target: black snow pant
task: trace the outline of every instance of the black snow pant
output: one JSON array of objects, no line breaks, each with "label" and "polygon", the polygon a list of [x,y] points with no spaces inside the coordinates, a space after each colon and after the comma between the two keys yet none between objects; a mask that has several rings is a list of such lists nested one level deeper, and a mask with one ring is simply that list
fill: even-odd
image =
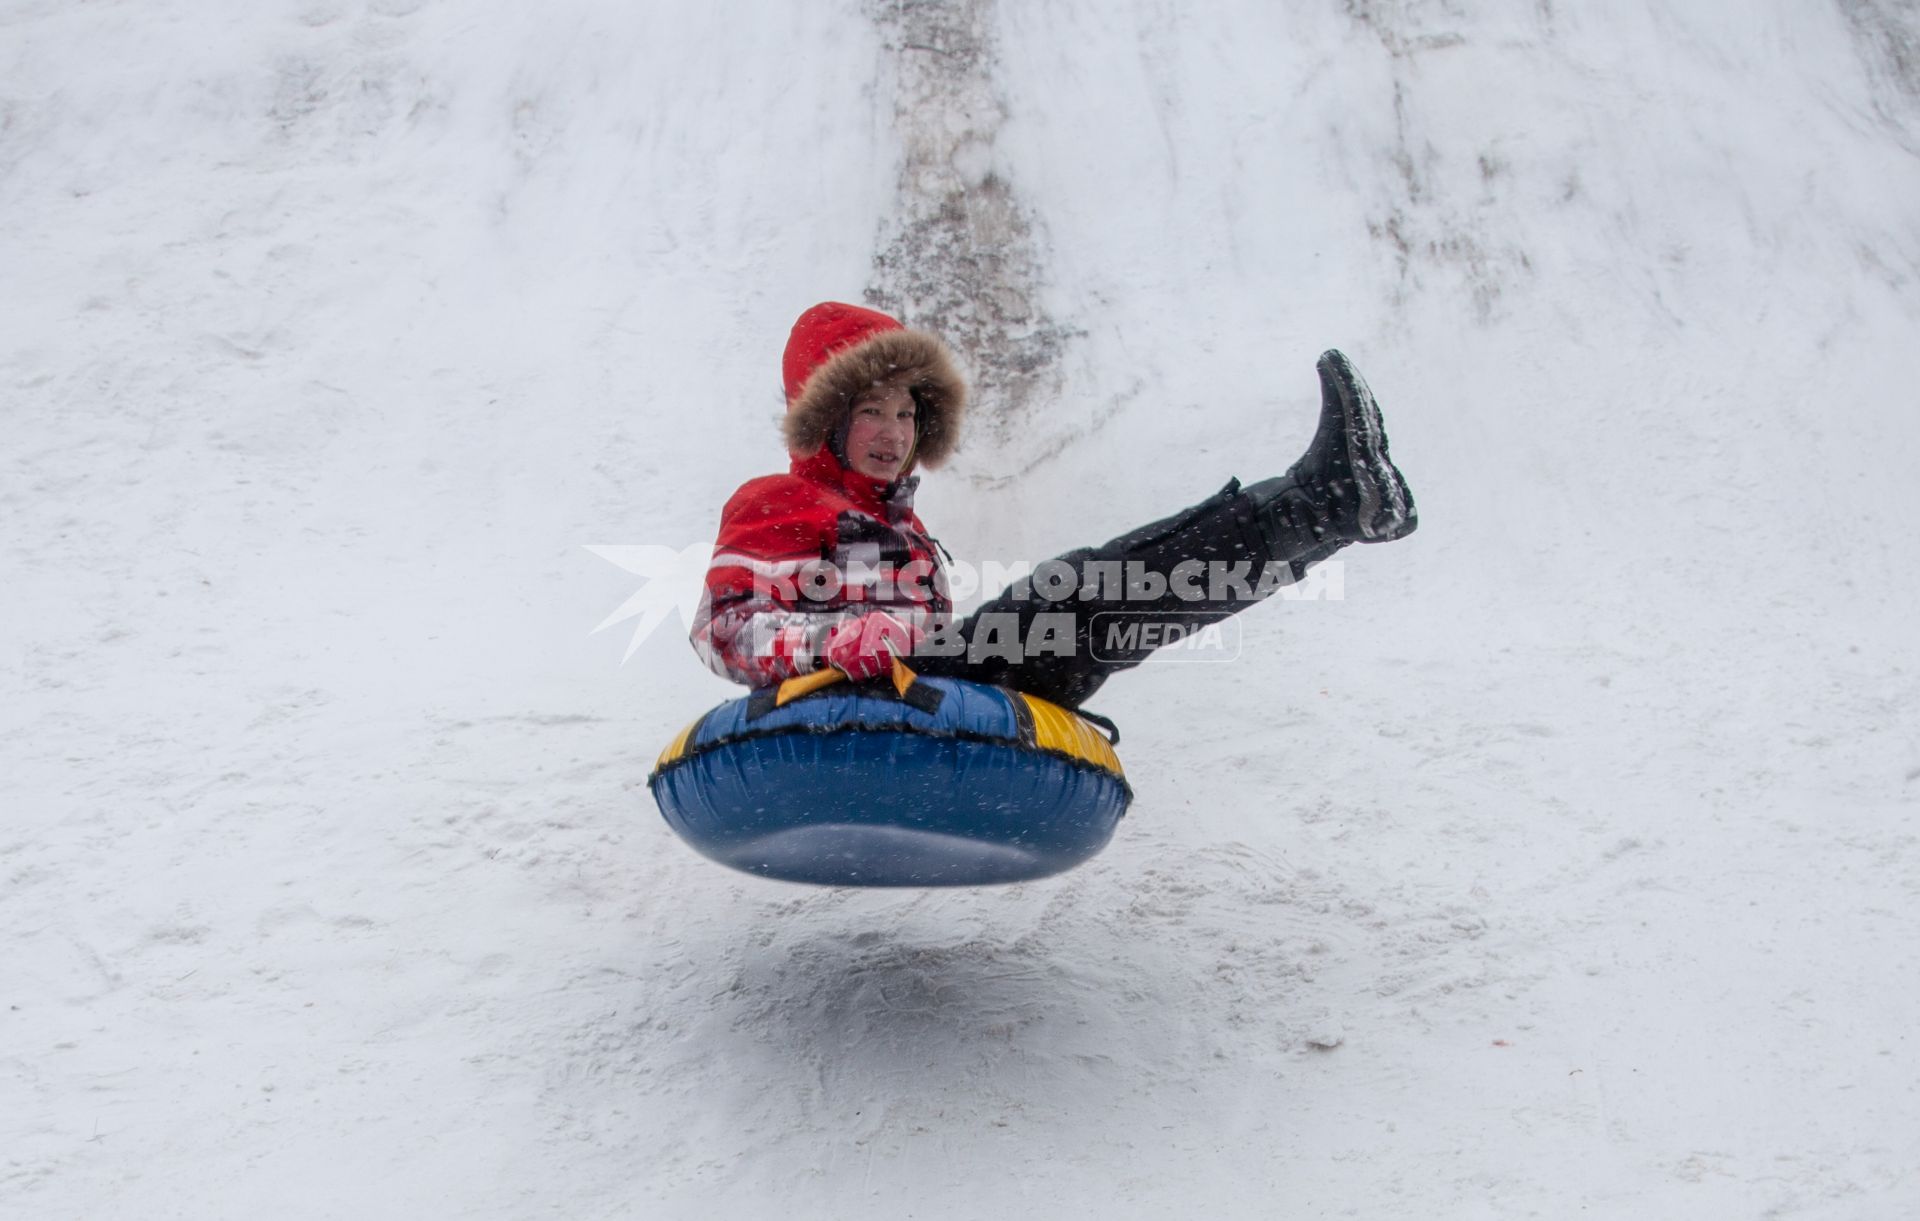
[{"label": "black snow pant", "polygon": [[1214,496],[1180,513],[1139,528],[1099,546],[1075,550],[1039,566],[969,616],[916,648],[911,664],[918,673],[1010,687],[1076,709],[1113,674],[1141,664],[1155,650],[1260,602],[1345,544],[1300,532],[1277,531],[1269,524],[1268,483],[1243,491],[1236,479]]}]

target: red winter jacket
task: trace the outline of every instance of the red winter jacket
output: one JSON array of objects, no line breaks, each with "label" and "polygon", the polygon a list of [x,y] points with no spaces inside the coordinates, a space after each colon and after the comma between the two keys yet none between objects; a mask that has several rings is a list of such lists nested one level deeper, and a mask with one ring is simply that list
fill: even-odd
[{"label": "red winter jacket", "polygon": [[882,608],[925,629],[952,613],[952,601],[934,541],[911,507],[918,476],[908,476],[888,486],[844,467],[826,448],[807,458],[794,457],[789,474],[754,478],[728,500],[692,636],[695,649],[716,673],[755,688],[818,669],[828,633],[840,620]]}]

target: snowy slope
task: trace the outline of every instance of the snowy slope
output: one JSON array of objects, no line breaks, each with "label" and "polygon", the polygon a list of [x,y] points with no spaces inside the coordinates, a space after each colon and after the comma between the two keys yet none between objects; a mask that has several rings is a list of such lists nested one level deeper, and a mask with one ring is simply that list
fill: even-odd
[{"label": "snowy slope", "polygon": [[[1901,1218],[1920,1210],[1915,901],[1920,899],[1920,657],[1913,636],[1920,297],[1920,35],[1909,5],[1442,4],[725,3],[712,6],[324,0],[232,6],[17,1],[0,7],[1,571],[9,597],[0,726],[0,1216],[1166,1216]],[[591,633],[639,584],[589,545],[697,546],[737,482],[777,467],[778,345],[806,304],[865,294],[968,342],[984,408],[971,446],[922,490],[923,514],[963,558],[1012,561],[1102,537],[1289,462],[1311,431],[1316,352],[1340,345],[1371,378],[1423,511],[1411,540],[1345,552],[1344,600],[1282,602],[1248,614],[1238,663],[1146,666],[1102,692],[1140,798],[1106,855],[1066,878],[998,890],[919,894],[802,890],[726,875],[671,839],[642,784],[660,744],[726,691],[667,625],[626,653],[627,628]]]}]

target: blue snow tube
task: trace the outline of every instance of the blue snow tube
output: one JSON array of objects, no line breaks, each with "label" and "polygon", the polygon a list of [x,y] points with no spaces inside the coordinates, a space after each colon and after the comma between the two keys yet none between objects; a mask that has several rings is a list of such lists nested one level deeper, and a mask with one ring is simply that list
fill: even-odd
[{"label": "blue snow tube", "polygon": [[837,673],[814,675],[716,707],[687,727],[663,752],[648,783],[669,826],[693,848],[714,861],[762,877],[823,885],[885,887],[971,886],[1031,880],[1056,874],[1090,859],[1106,845],[1133,796],[1110,743],[1091,723],[1069,710],[1016,691],[949,679],[917,678],[897,662],[894,682],[830,685]]}]

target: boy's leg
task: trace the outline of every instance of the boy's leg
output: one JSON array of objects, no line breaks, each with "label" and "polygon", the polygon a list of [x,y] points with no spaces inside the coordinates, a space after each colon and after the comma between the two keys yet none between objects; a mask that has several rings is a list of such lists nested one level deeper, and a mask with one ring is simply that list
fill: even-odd
[{"label": "boy's leg", "polygon": [[[913,666],[922,673],[1012,687],[1072,707],[1090,697],[1109,674],[1140,664],[1153,650],[1137,646],[1106,648],[1114,615],[1124,614],[1128,623],[1148,622],[1193,628],[1217,622],[1259,599],[1253,595],[1267,549],[1248,498],[1235,481],[1211,498],[1174,516],[1140,528],[1100,546],[1075,550],[1040,566],[956,625],[952,645],[966,644],[966,654],[916,657]],[[1208,576],[1216,564],[1232,566],[1246,585],[1211,598]]]},{"label": "boy's leg", "polygon": [[1406,536],[1418,525],[1411,493],[1390,460],[1378,408],[1350,361],[1330,351],[1318,362],[1324,400],[1319,427],[1305,455],[1284,475],[1241,489],[1237,480],[1203,503],[1098,546],[1070,552],[1038,568],[957,626],[951,645],[965,643],[965,653],[915,657],[915,667],[924,673],[1010,686],[1071,707],[1090,697],[1110,674],[1139,665],[1155,648],[1138,640],[1167,638],[1164,632],[1115,635],[1102,615],[1125,614],[1131,624],[1154,623],[1189,630],[1217,622],[1266,597],[1351,542],[1382,542]]}]

